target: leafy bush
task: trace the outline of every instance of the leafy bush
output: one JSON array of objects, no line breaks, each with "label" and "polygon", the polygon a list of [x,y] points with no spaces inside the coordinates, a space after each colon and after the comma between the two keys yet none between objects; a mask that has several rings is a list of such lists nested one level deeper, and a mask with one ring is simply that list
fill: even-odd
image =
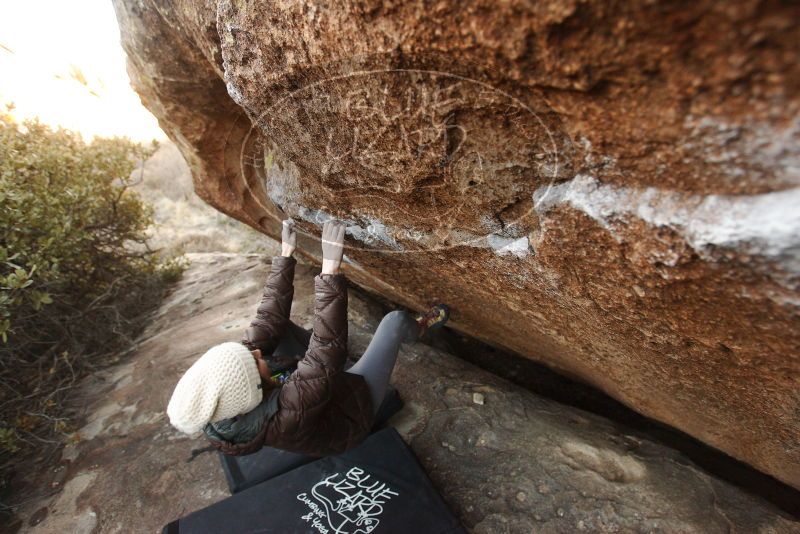
[{"label": "leafy bush", "polygon": [[12,452],[36,449],[71,430],[61,407],[65,392],[83,375],[101,364],[104,357],[125,347],[140,328],[146,315],[160,301],[165,285],[179,276],[183,266],[177,261],[163,261],[146,246],[146,231],[151,222],[151,211],[129,187],[132,170],[153,151],[125,139],[99,139],[87,144],[78,135],[62,130],[53,130],[37,122],[15,123],[8,114],[0,114],[0,315],[0,470],[6,470]]}]

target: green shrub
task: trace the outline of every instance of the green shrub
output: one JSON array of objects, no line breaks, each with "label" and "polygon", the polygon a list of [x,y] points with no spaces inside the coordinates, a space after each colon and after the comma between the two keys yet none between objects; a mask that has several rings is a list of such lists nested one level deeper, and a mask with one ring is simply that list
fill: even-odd
[{"label": "green shrub", "polygon": [[178,260],[163,261],[146,246],[146,231],[151,222],[151,211],[129,187],[131,171],[153,151],[125,139],[99,139],[86,144],[79,135],[63,130],[53,130],[37,122],[16,123],[6,114],[0,113],[0,325],[0,468],[7,467],[11,452],[32,450],[71,430],[61,408],[63,396],[76,380],[102,363],[105,357],[129,344],[163,294],[165,285],[179,277],[183,266]]}]

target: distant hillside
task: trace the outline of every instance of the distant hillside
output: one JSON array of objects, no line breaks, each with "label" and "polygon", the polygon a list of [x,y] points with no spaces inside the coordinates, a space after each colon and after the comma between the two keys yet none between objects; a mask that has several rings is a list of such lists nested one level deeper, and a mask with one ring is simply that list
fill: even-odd
[{"label": "distant hillside", "polygon": [[200,199],[194,192],[189,168],[175,145],[169,141],[162,143],[154,155],[147,160],[143,166],[134,171],[135,188],[154,209],[155,224],[151,230],[151,247],[161,249],[170,254],[179,254],[185,252],[230,252],[278,254],[278,246],[274,242],[243,224],[218,212]]}]

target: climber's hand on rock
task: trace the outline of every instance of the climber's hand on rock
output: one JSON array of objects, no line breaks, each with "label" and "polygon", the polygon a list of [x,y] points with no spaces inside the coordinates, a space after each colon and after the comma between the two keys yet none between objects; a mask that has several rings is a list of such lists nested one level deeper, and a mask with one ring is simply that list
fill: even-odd
[{"label": "climber's hand on rock", "polygon": [[341,264],[343,254],[345,233],[346,227],[341,221],[334,220],[330,220],[323,224],[322,239],[322,249],[323,253],[322,274],[338,274],[339,268]]},{"label": "climber's hand on rock", "polygon": [[292,219],[287,219],[282,222],[282,234],[281,255],[285,257],[290,257],[296,249],[296,237],[295,224]]}]

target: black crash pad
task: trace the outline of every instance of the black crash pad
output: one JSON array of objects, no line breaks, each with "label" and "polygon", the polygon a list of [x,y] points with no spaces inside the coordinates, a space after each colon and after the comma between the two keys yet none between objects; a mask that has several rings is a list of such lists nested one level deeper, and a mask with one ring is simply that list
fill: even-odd
[{"label": "black crash pad", "polygon": [[[289,452],[269,447],[264,447],[255,453],[241,456],[232,456],[219,454],[222,467],[231,493],[236,493],[277,476],[288,472],[298,467],[317,460],[319,458]],[[376,416],[375,430],[379,428],[393,415],[402,408],[403,404],[401,399],[395,388],[389,386],[383,402]]]},{"label": "black crash pad", "polygon": [[411,450],[393,428],[387,428],[372,435],[359,446],[341,455],[324,458],[257,485],[164,526],[162,534],[262,533],[357,534],[376,533],[449,534],[466,532],[434,488]]}]

